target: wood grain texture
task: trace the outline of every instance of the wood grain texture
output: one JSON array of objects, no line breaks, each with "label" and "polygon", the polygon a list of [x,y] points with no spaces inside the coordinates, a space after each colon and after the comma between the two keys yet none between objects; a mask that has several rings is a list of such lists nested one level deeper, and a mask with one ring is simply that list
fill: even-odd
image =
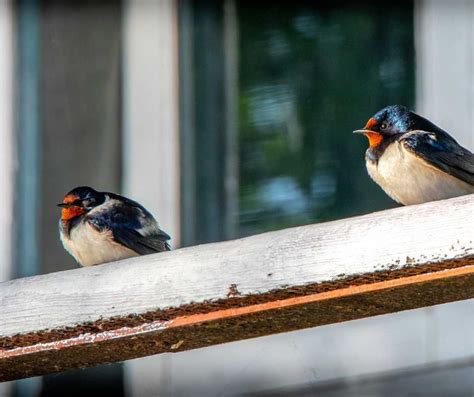
[{"label": "wood grain texture", "polygon": [[339,221],[272,232],[237,240],[188,248],[104,265],[15,280],[0,285],[0,379],[5,380],[138,357],[168,351],[178,351],[241,339],[398,311],[474,297],[474,237],[473,233],[474,195],[443,201],[395,209]]}]

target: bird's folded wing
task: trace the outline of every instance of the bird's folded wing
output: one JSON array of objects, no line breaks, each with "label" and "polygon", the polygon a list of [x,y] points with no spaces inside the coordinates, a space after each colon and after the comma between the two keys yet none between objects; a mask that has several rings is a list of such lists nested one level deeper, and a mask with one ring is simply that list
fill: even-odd
[{"label": "bird's folded wing", "polygon": [[88,217],[88,222],[95,228],[102,231],[111,230],[114,240],[141,255],[150,254],[170,250],[168,242],[170,236],[160,229],[155,221],[148,212],[140,206],[133,206],[129,205],[125,206],[117,204],[112,201],[109,206],[108,210],[95,213]]},{"label": "bird's folded wing", "polygon": [[138,231],[124,227],[113,229],[113,236],[116,241],[126,246],[141,255],[150,254],[170,250],[170,247],[167,241],[169,239],[166,234],[162,234],[158,233],[144,237]]},{"label": "bird's folded wing", "polygon": [[449,135],[423,131],[412,131],[402,137],[401,142],[406,149],[435,167],[469,184],[474,185],[474,154],[461,146],[453,139]]}]

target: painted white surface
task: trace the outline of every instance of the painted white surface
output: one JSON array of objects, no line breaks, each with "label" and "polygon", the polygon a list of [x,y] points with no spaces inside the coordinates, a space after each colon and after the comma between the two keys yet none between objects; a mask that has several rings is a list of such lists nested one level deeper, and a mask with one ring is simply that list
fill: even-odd
[{"label": "painted white surface", "polygon": [[173,247],[179,246],[179,221],[180,195],[178,106],[177,19],[176,1],[172,0],[149,1],[135,0],[124,1],[124,56],[123,60],[124,72],[124,138],[123,145],[124,193],[144,205],[156,218],[162,227],[172,238],[171,243]]},{"label": "painted white surface", "polygon": [[399,208],[337,221],[282,230],[231,241],[203,245],[162,253],[123,260],[119,262],[19,279],[0,284],[0,336],[77,324],[104,318],[180,306],[188,303],[226,299],[230,285],[235,284],[242,295],[252,295],[290,286],[297,286],[336,280],[343,274],[347,276],[463,257],[474,253],[474,232],[472,225],[474,210],[474,194],[453,199]]},{"label": "painted white surface", "polygon": [[14,151],[14,105],[15,101],[14,86],[15,79],[14,64],[15,59],[14,42],[14,19],[12,3],[10,0],[0,1],[0,195],[1,199],[0,214],[0,281],[8,280],[11,276],[12,256],[12,229],[14,178],[14,165],[16,161]]},{"label": "painted white surface", "polygon": [[438,0],[417,0],[415,10],[415,27],[417,99],[417,111],[450,133],[458,142],[472,151],[474,150],[474,2],[470,0],[456,0],[452,1]]}]

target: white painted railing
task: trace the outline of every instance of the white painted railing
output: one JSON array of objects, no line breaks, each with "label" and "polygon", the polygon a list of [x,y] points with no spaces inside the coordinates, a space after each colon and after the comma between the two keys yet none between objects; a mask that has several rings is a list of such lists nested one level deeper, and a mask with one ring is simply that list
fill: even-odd
[{"label": "white painted railing", "polygon": [[466,299],[474,298],[474,195],[390,210],[338,221],[283,230],[232,241],[204,245],[97,266],[20,279],[0,284],[0,380],[8,380],[167,352],[175,352],[248,338]]}]

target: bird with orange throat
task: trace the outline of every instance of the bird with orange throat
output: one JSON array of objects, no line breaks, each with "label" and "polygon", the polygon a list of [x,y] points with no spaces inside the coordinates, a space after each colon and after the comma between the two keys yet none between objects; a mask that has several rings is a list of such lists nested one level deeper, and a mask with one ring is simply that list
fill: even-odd
[{"label": "bird with orange throat", "polygon": [[460,145],[446,132],[428,120],[400,105],[392,105],[384,108],[370,118],[363,129],[355,130],[354,133],[365,135],[370,143],[365,156],[367,170],[370,176],[392,199],[404,205],[409,205],[450,198],[467,194],[474,193],[474,154]]},{"label": "bird with orange throat", "polygon": [[66,194],[62,203],[58,204],[61,208],[61,217],[59,221],[59,228],[60,238],[64,247],[76,260],[81,266],[89,266],[123,259],[136,256],[150,254],[170,250],[168,242],[170,236],[161,229],[153,216],[140,204],[130,199],[113,193],[97,191],[89,187],[77,187]]}]

